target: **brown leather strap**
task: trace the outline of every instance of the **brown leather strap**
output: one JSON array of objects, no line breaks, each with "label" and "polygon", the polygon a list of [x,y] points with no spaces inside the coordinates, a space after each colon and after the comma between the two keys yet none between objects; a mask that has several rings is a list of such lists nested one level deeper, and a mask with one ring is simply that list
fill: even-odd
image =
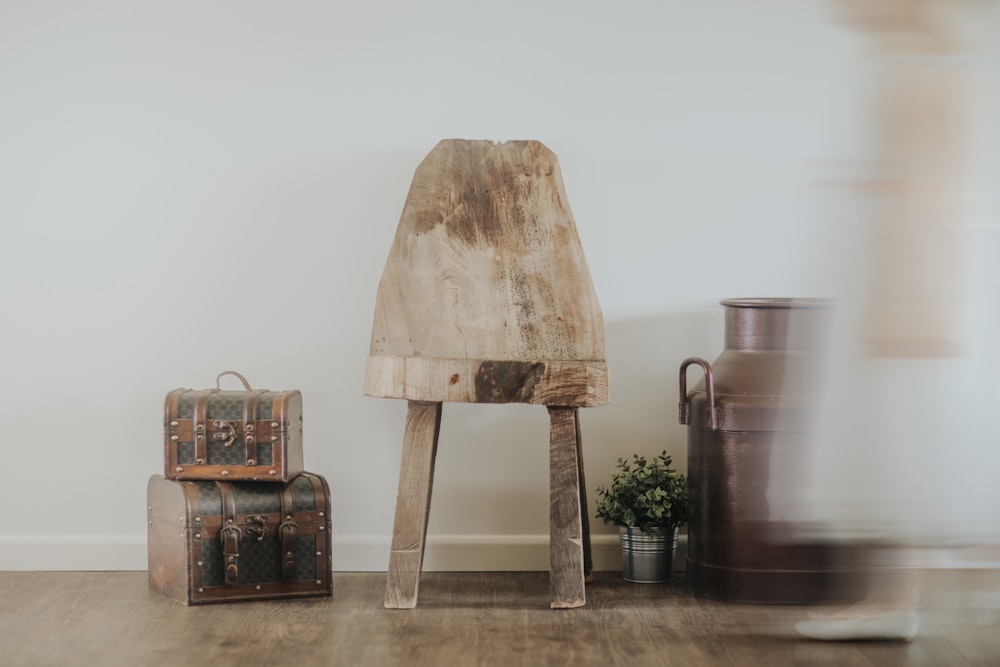
[{"label": "brown leather strap", "polygon": [[237,524],[237,508],[235,491],[231,483],[220,481],[216,483],[221,496],[222,508],[222,525],[219,535],[222,546],[223,556],[224,579],[227,585],[237,585],[239,581],[239,570],[238,565],[240,541],[242,536],[241,531]]},{"label": "brown leather strap", "polygon": [[281,513],[281,522],[278,529],[278,538],[280,542],[282,562],[282,574],[283,580],[288,581],[294,580],[297,568],[296,557],[299,528],[298,524],[294,521],[294,496],[291,483],[287,483],[282,486],[280,497]]},{"label": "brown leather strap", "polygon": [[243,426],[246,461],[246,465],[256,465],[258,456],[257,453],[257,443],[256,424],[258,404],[261,392],[257,391],[252,391],[247,393],[244,398],[243,415]]},{"label": "brown leather strap", "polygon": [[207,456],[207,409],[209,396],[217,390],[203,390],[198,392],[195,402],[192,421],[193,427],[195,458],[195,464],[206,464]]}]

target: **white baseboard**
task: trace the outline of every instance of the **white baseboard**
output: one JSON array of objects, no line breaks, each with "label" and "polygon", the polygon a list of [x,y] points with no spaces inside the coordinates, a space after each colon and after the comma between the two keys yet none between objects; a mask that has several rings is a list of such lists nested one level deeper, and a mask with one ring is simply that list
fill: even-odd
[{"label": "white baseboard", "polygon": [[[113,571],[147,569],[146,536],[125,535],[0,535],[0,570]],[[549,567],[548,535],[428,535],[423,571],[547,571]],[[334,571],[386,571],[391,541],[390,536],[342,535],[333,537]],[[596,534],[591,537],[595,571],[621,569],[617,534]],[[686,543],[682,534],[674,567],[683,568]]]},{"label": "white baseboard", "polygon": [[[109,535],[0,535],[0,571],[114,571],[147,570],[146,535],[113,534]],[[547,571],[549,567],[548,535],[428,535],[423,571],[459,572],[464,571]],[[364,535],[335,535],[333,539],[334,571],[387,571],[391,540],[390,536]],[[918,549],[901,564],[906,567],[929,570],[1000,570],[1000,546],[976,549]],[[592,534],[592,549],[595,571],[622,569],[617,534]],[[674,565],[675,570],[684,571],[687,546],[686,534],[680,534]]]},{"label": "white baseboard", "polygon": [[0,535],[0,570],[45,570],[111,571],[116,570],[147,570],[146,535],[115,534],[111,535]]},{"label": "white baseboard", "polygon": [[[544,571],[549,569],[549,535],[428,535],[423,571]],[[343,536],[334,538],[334,571],[383,571],[387,569],[391,540],[388,536]],[[593,535],[592,546],[596,569],[619,569],[621,564],[617,535]]]}]

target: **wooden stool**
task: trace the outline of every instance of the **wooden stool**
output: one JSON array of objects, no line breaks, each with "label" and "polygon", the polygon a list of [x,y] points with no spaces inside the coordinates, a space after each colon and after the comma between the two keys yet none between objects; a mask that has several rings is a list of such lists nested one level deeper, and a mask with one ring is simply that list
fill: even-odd
[{"label": "wooden stool", "polygon": [[446,140],[438,144],[417,168],[378,289],[365,384],[366,395],[409,400],[385,601],[385,608],[416,607],[443,401],[546,405],[550,416],[550,578],[553,609],[585,605],[584,583],[592,567],[578,408],[607,404],[608,386],[603,319],[566,197],[556,156],[541,143]]}]

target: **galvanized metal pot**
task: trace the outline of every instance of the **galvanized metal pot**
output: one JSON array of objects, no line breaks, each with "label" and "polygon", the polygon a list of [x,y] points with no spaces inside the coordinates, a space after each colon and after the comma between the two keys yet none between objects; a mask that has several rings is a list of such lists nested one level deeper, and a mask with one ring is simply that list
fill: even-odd
[{"label": "galvanized metal pot", "polygon": [[[813,405],[806,381],[789,387],[790,378],[806,379],[816,360],[818,334],[828,310],[823,300],[767,299],[733,299],[720,302],[725,308],[725,343],[723,352],[713,363],[694,357],[686,359],[680,366],[680,422],[688,426],[688,475],[691,512],[688,524],[687,577],[694,594],[729,601],[802,604],[824,600],[832,587],[832,555],[828,547],[814,544],[794,544],[783,538],[783,526],[770,521],[766,496],[772,455],[793,451],[804,443],[808,414]],[[693,365],[700,366],[705,377],[688,393],[686,372]]]},{"label": "galvanized metal pot", "polygon": [[640,528],[621,526],[620,531],[620,539],[623,567],[623,578],[627,581],[637,583],[658,583],[671,581],[673,574],[673,562],[677,544],[677,528],[667,531],[662,530],[654,535],[644,534]]}]

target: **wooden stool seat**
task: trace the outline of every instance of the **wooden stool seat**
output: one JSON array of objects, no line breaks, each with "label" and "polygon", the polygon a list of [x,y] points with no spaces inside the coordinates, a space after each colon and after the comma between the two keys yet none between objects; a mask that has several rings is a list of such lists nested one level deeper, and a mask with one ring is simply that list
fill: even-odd
[{"label": "wooden stool seat", "polygon": [[525,403],[547,406],[550,414],[550,574],[554,607],[573,607],[585,604],[584,581],[590,569],[589,531],[577,408],[603,405],[609,400],[603,319],[566,197],[556,156],[536,140],[504,142],[449,140],[440,142],[417,168],[378,289],[365,382],[366,395],[409,400],[385,607],[410,609],[416,605],[442,402]]}]

